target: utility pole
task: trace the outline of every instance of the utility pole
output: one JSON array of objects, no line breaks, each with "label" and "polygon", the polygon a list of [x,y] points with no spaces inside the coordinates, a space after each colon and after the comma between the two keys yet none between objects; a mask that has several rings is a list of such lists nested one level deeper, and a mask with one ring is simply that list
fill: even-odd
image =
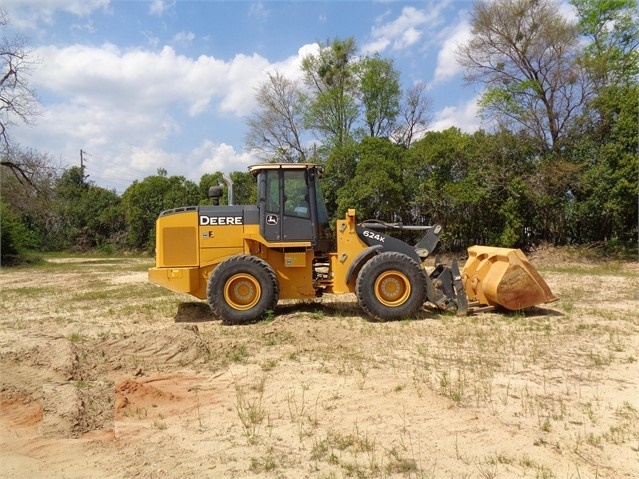
[{"label": "utility pole", "polygon": [[84,186],[86,178],[88,178],[88,175],[85,175],[85,156],[89,155],[88,154],[87,152],[84,152],[81,148],[80,153],[80,164],[82,179],[82,183]]}]

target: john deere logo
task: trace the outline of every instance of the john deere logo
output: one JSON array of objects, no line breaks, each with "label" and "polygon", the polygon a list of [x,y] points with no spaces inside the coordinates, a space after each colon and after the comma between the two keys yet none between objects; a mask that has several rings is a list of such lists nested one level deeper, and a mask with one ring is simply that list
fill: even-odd
[{"label": "john deere logo", "polygon": [[240,216],[222,216],[218,217],[200,216],[199,221],[200,226],[217,225],[243,225],[243,218]]},{"label": "john deere logo", "polygon": [[277,215],[270,214],[266,216],[266,224],[269,225],[277,225],[279,220]]}]

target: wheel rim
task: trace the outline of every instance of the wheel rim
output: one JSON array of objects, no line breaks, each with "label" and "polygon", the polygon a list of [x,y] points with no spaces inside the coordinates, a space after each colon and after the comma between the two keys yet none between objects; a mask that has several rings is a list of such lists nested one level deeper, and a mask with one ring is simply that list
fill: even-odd
[{"label": "wheel rim", "polygon": [[259,283],[256,278],[248,274],[240,273],[232,276],[226,283],[224,290],[224,299],[228,305],[237,310],[248,310],[257,304],[261,296],[261,288]]},{"label": "wheel rim", "polygon": [[411,291],[411,285],[407,276],[401,272],[396,270],[388,270],[379,275],[374,284],[375,297],[383,304],[389,307],[393,307],[401,305],[409,298]]}]

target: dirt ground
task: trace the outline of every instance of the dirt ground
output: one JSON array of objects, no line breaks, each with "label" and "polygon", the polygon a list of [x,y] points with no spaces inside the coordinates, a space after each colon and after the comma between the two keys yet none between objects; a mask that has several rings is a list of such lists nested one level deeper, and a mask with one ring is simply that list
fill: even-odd
[{"label": "dirt ground", "polygon": [[246,326],[227,326],[211,316],[206,305],[159,288],[145,280],[151,259],[50,260],[38,268],[1,270],[0,281],[0,478],[13,478],[555,478],[639,478],[639,317],[639,265],[635,262],[589,263],[546,252],[530,257],[560,301],[518,313],[494,312],[459,318],[426,308],[417,320],[375,323],[362,315],[352,296],[326,297],[321,302],[280,305],[270,320]]}]

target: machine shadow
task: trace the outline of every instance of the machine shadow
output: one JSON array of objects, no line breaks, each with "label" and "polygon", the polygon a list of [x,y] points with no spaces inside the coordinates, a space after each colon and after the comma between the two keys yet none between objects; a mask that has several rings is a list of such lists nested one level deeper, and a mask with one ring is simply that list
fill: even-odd
[{"label": "machine shadow", "polygon": [[[285,315],[307,314],[315,319],[320,319],[325,316],[345,317],[350,316],[361,317],[364,321],[372,323],[389,322],[398,320],[381,321],[366,315],[355,301],[341,300],[328,302],[290,301],[277,306],[272,317],[274,321]],[[198,323],[220,321],[220,318],[215,316],[206,302],[193,301],[180,303],[174,318],[175,323]],[[443,313],[435,309],[423,308],[413,320],[436,319],[452,313]],[[260,320],[244,323],[246,325],[258,323]]]},{"label": "machine shadow", "polygon": [[180,303],[174,319],[176,323],[187,323],[208,322],[217,321],[220,319],[215,316],[209,306],[207,302],[200,302],[194,301],[192,302],[188,302]]},{"label": "machine shadow", "polygon": [[[399,321],[395,320],[381,321],[366,315],[355,301],[341,301],[327,302],[299,302],[293,301],[277,305],[272,318],[276,321],[280,316],[295,314],[306,314],[316,319],[320,319],[325,316],[357,316],[370,323],[379,323]],[[212,312],[207,302],[193,302],[180,303],[174,319],[176,323],[196,323],[220,321]],[[536,306],[520,311],[511,311],[501,308],[497,308],[489,313],[497,314],[503,317],[513,319],[547,316],[562,317],[564,313],[554,309]],[[458,316],[450,312],[443,312],[435,308],[424,306],[416,317],[408,320],[436,320],[446,317],[457,317],[462,319],[470,316]],[[254,321],[243,324],[255,324],[261,321]]]}]

